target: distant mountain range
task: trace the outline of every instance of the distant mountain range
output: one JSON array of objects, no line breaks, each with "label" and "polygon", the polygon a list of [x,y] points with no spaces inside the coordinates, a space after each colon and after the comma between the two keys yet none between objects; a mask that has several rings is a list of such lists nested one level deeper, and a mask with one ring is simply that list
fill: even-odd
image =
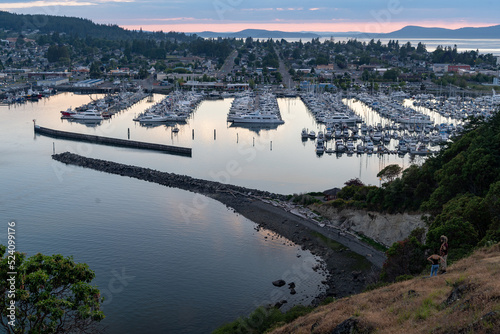
[{"label": "distant mountain range", "polygon": [[409,38],[432,39],[500,39],[500,24],[495,26],[474,28],[475,27],[469,27],[457,29],[433,28],[429,28],[416,26],[408,26],[396,31],[388,33],[376,33],[350,32],[294,32],[274,31],[254,29],[248,29],[237,32],[230,32],[224,33],[205,31],[196,35],[206,38],[215,38],[219,37],[226,38],[245,38],[249,37],[256,38],[271,38],[275,39],[288,38],[306,38],[329,37],[377,38]]},{"label": "distant mountain range", "polygon": [[386,38],[434,38],[457,39],[500,39],[500,25],[493,26],[476,28],[472,27],[467,27],[456,29],[434,28],[430,28],[415,26],[407,26],[399,30],[390,33],[382,34],[369,34],[367,35],[380,36]]},{"label": "distant mountain range", "polygon": [[[180,32],[172,32],[166,33],[134,31],[124,29],[116,25],[97,24],[87,19],[60,16],[17,14],[0,11],[0,29],[8,30],[12,32],[21,32],[27,30],[38,31],[42,33],[50,33],[54,32],[63,33],[74,36],[113,39],[136,39],[149,38],[152,34],[157,38],[174,38],[180,41],[189,41],[195,38],[194,34],[187,34]],[[214,32],[206,31],[195,35],[206,38],[245,38],[249,37],[263,39],[301,38],[308,39],[322,37],[382,38],[400,39],[405,38],[428,39],[500,39],[500,24],[495,26],[474,28],[470,27],[456,29],[434,28],[428,28],[416,26],[407,26],[394,32],[379,34],[356,32],[290,32],[255,29],[248,29],[237,32]]]}]

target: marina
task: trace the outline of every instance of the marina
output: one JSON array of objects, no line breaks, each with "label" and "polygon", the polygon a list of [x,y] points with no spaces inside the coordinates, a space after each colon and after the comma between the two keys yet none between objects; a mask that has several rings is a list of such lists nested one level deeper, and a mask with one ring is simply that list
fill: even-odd
[{"label": "marina", "polygon": [[284,124],[284,121],[281,119],[280,112],[275,94],[268,92],[263,92],[256,95],[253,93],[243,93],[236,96],[233,101],[226,120],[234,125],[249,124],[257,126],[262,125],[277,125]]},{"label": "marina", "polygon": [[[324,124],[318,123],[299,98],[277,98],[277,103],[283,124],[235,124],[226,122],[234,98],[214,100],[206,99],[199,103],[186,122],[175,123],[165,122],[150,125],[134,122],[135,118],[156,103],[164,99],[165,95],[153,94],[154,102],[145,98],[126,109],[96,123],[70,121],[61,117],[60,110],[67,110],[69,106],[82,106],[105,97],[105,95],[78,95],[70,93],[61,93],[50,98],[52,102],[42,105],[38,102],[3,107],[10,111],[12,116],[21,115],[18,111],[32,110],[29,120],[31,132],[33,127],[32,119],[37,119],[36,123],[49,129],[107,137],[191,148],[193,163],[187,161],[183,158],[173,156],[166,164],[148,152],[127,154],[124,150],[105,150],[93,145],[90,149],[95,158],[105,158],[129,164],[162,169],[167,168],[173,172],[206,179],[218,178],[222,175],[228,175],[232,183],[282,193],[290,193],[316,190],[325,187],[325,183],[336,186],[354,177],[358,177],[368,184],[378,184],[377,171],[387,164],[397,163],[407,167],[413,160],[408,156],[389,155],[385,158],[377,156],[334,154],[337,159],[328,160],[330,150],[334,149],[334,145],[327,143],[324,154],[319,157],[315,151],[315,142],[310,139],[304,141],[296,139],[304,127],[315,136],[324,129]],[[41,141],[41,136],[37,142],[45,142],[51,152],[54,145],[56,153],[69,145],[67,141],[57,143]],[[244,172],[226,174],[227,164],[233,159]],[[308,171],[303,178],[294,178],[292,182],[288,182],[291,175]],[[331,168],[336,168],[336,174],[324,173]],[[262,170],[267,175],[263,181],[256,181],[262,178]],[[280,171],[269,166],[282,166]],[[45,105],[52,106],[50,110],[45,111]],[[75,145],[74,151],[81,145]],[[205,166],[202,170],[196,166]]]},{"label": "marina", "polygon": [[[388,96],[383,94],[371,95],[365,93],[357,94],[349,98],[343,98],[341,94],[324,93],[320,94],[307,93],[302,95],[302,99],[311,113],[319,124],[324,124],[318,134],[315,151],[319,155],[324,153],[333,154],[341,154],[345,152],[351,154],[369,154],[428,155],[438,151],[439,145],[449,140],[449,138],[460,134],[468,117],[480,117],[489,118],[500,104],[500,100],[493,90],[492,96],[462,99],[454,97],[448,98],[437,98],[432,95],[420,95],[410,98],[404,94],[395,94]],[[314,130],[309,131],[304,127],[301,132],[301,140],[316,139],[316,134]]]}]

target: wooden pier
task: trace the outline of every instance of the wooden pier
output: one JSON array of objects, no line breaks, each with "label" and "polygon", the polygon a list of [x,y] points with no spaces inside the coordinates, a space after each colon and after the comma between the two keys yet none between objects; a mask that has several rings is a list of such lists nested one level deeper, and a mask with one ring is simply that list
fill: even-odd
[{"label": "wooden pier", "polygon": [[160,151],[165,153],[185,156],[190,157],[192,156],[192,149],[190,148],[168,145],[136,141],[99,136],[84,134],[62,131],[41,127],[35,124],[34,129],[35,133],[55,138],[59,138],[105,145],[138,149],[142,149]]}]

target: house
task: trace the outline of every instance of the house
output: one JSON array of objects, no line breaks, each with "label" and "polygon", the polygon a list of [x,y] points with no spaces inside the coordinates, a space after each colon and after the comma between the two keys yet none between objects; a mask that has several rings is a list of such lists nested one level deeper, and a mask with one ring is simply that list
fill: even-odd
[{"label": "house", "polygon": [[463,71],[469,71],[471,70],[471,66],[469,65],[448,65],[447,71],[450,72],[458,72],[462,70]]},{"label": "house", "polygon": [[324,199],[325,201],[329,201],[337,199],[337,194],[342,190],[339,188],[334,188],[330,189],[323,191]]}]

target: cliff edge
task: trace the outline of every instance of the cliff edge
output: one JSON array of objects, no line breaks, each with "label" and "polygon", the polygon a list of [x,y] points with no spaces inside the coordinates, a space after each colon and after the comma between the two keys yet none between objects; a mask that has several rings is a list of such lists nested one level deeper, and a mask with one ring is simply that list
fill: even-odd
[{"label": "cliff edge", "polygon": [[344,298],[318,308],[309,314],[273,331],[274,334],[309,333],[431,333],[439,334],[450,333],[499,333],[500,323],[500,242],[490,247],[481,249],[450,266],[446,274],[430,277],[424,276],[382,287],[375,290]]}]

